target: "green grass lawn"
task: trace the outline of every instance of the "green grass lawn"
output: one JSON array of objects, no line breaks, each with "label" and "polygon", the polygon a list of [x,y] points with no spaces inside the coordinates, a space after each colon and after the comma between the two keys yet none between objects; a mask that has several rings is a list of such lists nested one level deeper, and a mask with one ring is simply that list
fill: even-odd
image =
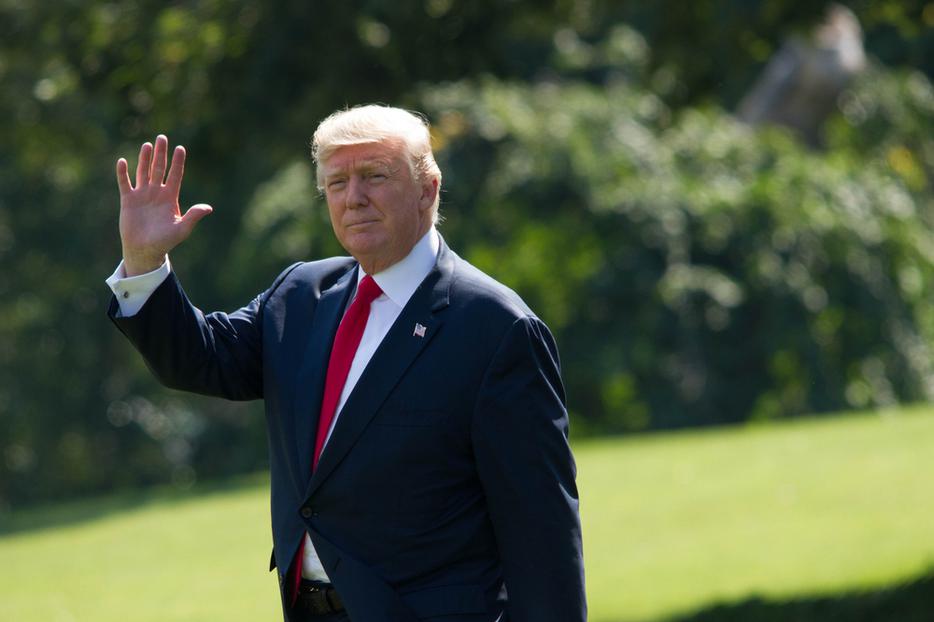
[{"label": "green grass lawn", "polygon": [[[739,601],[754,595],[773,602],[887,586],[934,571],[934,410],[910,409],[888,413],[803,421],[775,425],[578,442],[576,446],[592,622],[660,619],[687,615],[719,602]],[[263,475],[220,487],[199,488],[192,492],[158,491],[53,506],[0,516],[0,622],[251,621],[279,619],[275,576],[265,572],[270,546],[267,489]]]},{"label": "green grass lawn", "polygon": [[883,414],[800,421],[788,424],[665,435],[621,441],[602,441],[583,445],[578,454],[588,580],[593,622],[656,618],[696,610],[717,601],[732,601],[755,595],[774,600],[876,587],[909,579],[934,569],[934,413],[929,409],[911,409]]}]

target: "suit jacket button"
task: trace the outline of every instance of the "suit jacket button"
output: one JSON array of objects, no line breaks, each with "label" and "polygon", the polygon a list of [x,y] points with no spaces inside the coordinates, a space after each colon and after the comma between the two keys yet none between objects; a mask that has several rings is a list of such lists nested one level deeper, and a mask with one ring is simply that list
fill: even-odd
[{"label": "suit jacket button", "polygon": [[303,518],[307,519],[312,517],[314,513],[313,512],[311,508],[307,507],[302,507],[300,513]]}]

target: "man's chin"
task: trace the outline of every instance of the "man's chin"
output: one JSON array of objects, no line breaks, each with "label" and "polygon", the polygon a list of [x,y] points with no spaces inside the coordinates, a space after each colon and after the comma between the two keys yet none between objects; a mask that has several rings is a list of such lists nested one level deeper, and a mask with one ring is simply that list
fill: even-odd
[{"label": "man's chin", "polygon": [[368,232],[360,231],[356,233],[348,231],[342,244],[347,251],[355,258],[362,263],[367,264],[374,258],[378,257],[385,251],[382,251],[385,245],[381,243],[381,237]]}]

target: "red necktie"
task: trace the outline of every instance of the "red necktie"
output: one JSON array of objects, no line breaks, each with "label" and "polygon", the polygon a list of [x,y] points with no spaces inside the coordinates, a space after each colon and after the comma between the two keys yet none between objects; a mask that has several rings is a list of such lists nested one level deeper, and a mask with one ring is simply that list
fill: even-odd
[{"label": "red necktie", "polygon": [[[361,279],[354,299],[341,321],[334,339],[327,369],[324,392],[317,430],[312,465],[312,472],[316,468],[327,436],[337,411],[337,407],[354,357],[363,335],[368,320],[371,303],[382,294],[381,287],[367,274]],[[294,563],[295,573],[293,587],[293,605],[300,584],[305,540],[303,535]]]},{"label": "red necktie", "polygon": [[360,282],[354,299],[343,318],[336,333],[328,365],[324,392],[318,425],[312,467],[313,471],[316,467],[323,447],[335,415],[345,382],[368,320],[371,303],[383,292],[370,275],[366,275]]}]

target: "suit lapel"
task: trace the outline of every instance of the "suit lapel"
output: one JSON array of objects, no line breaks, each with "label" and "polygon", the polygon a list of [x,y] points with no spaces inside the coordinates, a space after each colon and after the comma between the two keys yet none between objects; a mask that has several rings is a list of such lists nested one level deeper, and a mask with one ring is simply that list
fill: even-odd
[{"label": "suit lapel", "polygon": [[[438,262],[410,299],[372,357],[341,411],[331,437],[325,447],[308,487],[306,498],[311,495],[347,454],[406,371],[441,328],[443,320],[439,312],[449,304],[449,292],[453,274],[454,257],[442,240]],[[416,334],[416,327],[419,323],[424,329],[424,335]]]},{"label": "suit lapel", "polygon": [[329,357],[335,333],[355,284],[356,269],[352,269],[322,294],[315,308],[311,333],[295,383],[296,393],[294,403],[296,456],[297,460],[296,482],[299,482],[298,491],[304,490],[311,474],[311,463]]}]

